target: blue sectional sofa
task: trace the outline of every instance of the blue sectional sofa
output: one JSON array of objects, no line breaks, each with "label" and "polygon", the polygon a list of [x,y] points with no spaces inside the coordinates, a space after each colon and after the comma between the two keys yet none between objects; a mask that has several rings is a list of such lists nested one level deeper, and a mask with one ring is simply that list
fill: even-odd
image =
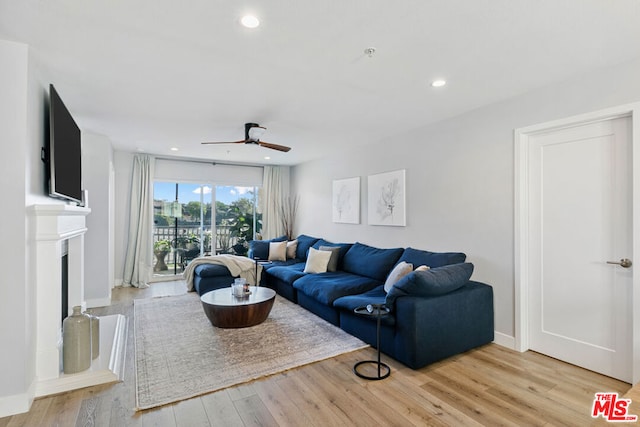
[{"label": "blue sectional sofa", "polygon": [[[410,248],[377,248],[360,243],[335,243],[301,234],[297,239],[296,258],[264,264],[264,272],[261,284],[275,289],[279,294],[368,343],[376,346],[376,318],[354,314],[354,308],[371,304],[385,304],[392,312],[381,320],[380,351],[414,369],[491,342],[494,338],[493,292],[490,285],[470,280],[474,265],[465,262],[466,254],[453,252],[437,253]],[[309,248],[320,249],[337,247],[337,269],[322,273],[304,273]],[[195,271],[194,286],[201,295],[220,283],[227,287],[233,279],[229,276],[223,279],[224,270],[208,268],[217,266],[198,266]],[[401,278],[386,292],[383,286],[394,267],[403,261],[416,267],[424,265],[430,268],[424,271],[413,271]]]}]

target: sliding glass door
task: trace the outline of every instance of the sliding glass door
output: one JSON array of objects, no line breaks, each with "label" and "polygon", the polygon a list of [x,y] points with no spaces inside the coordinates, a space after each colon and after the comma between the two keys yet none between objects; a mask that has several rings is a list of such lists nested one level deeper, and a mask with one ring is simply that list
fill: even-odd
[{"label": "sliding glass door", "polygon": [[255,239],[256,234],[261,232],[261,214],[257,214],[257,187],[227,186],[217,186],[215,190],[216,210],[215,214],[216,234],[216,253],[220,254],[225,253],[240,255],[246,255],[248,251],[248,241]]},{"label": "sliding glass door", "polygon": [[212,203],[211,187],[204,184],[178,183],[171,182],[154,182],[154,230],[153,235],[155,260],[154,271],[155,275],[175,275],[181,273],[191,260],[208,252],[211,245]]},{"label": "sliding glass door", "polygon": [[215,186],[208,184],[200,184],[156,181],[154,185],[154,275],[159,276],[170,276],[181,274],[190,261],[199,256],[225,253],[229,254],[246,255],[249,243],[261,229],[261,215],[256,213],[257,187],[227,186]]}]

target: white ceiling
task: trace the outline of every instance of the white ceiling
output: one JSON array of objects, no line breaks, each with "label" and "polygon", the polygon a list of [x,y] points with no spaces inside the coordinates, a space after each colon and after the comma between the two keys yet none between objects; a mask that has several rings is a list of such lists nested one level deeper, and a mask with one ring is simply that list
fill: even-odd
[{"label": "white ceiling", "polygon": [[[0,0],[0,38],[29,43],[81,128],[109,136],[117,149],[223,161],[275,164],[294,164],[383,139],[595,69],[629,61],[640,56],[640,0],[332,0],[304,1],[188,0]],[[200,141],[242,140],[246,121],[257,122],[268,128],[263,140],[293,147],[289,153],[242,145],[202,146]],[[260,17],[261,27],[252,30],[239,26],[239,18],[248,11]],[[431,80],[444,77],[449,83],[444,88],[431,88]],[[377,48],[372,58],[363,53],[368,46]]]}]

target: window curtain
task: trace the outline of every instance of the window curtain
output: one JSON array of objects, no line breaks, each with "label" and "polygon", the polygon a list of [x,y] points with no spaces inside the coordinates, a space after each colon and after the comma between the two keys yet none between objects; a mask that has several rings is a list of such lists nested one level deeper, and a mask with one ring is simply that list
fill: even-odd
[{"label": "window curtain", "polygon": [[125,261],[123,284],[131,287],[146,288],[152,276],[153,261],[152,238],[153,212],[153,180],[154,158],[148,155],[135,155],[134,157],[130,204],[129,227],[129,236]]},{"label": "window curtain", "polygon": [[281,210],[284,203],[288,188],[288,168],[281,166],[265,166],[263,179],[262,216],[262,234],[264,239],[270,239],[284,235],[284,228],[282,224],[281,214]]}]

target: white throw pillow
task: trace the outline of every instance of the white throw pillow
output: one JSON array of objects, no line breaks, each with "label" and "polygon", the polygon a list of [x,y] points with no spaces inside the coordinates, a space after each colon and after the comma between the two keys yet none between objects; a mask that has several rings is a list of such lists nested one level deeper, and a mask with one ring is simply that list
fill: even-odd
[{"label": "white throw pillow", "polygon": [[331,257],[331,252],[327,251],[321,251],[310,247],[304,271],[306,273],[323,273],[327,271],[327,266]]},{"label": "white throw pillow", "polygon": [[426,271],[430,269],[430,267],[425,265],[422,265],[418,267],[413,271]]},{"label": "white throw pillow", "polygon": [[296,254],[298,241],[296,240],[291,240],[293,241],[288,241],[286,247],[286,255],[287,259],[292,259],[296,258]]},{"label": "white throw pillow", "polygon": [[281,242],[270,242],[269,246],[269,250],[268,261],[286,261],[287,241]]},{"label": "white throw pillow", "polygon": [[401,278],[413,271],[413,264],[402,261],[394,267],[394,268],[389,274],[385,282],[384,287],[384,291],[388,293],[391,289],[394,284],[398,282]]}]

